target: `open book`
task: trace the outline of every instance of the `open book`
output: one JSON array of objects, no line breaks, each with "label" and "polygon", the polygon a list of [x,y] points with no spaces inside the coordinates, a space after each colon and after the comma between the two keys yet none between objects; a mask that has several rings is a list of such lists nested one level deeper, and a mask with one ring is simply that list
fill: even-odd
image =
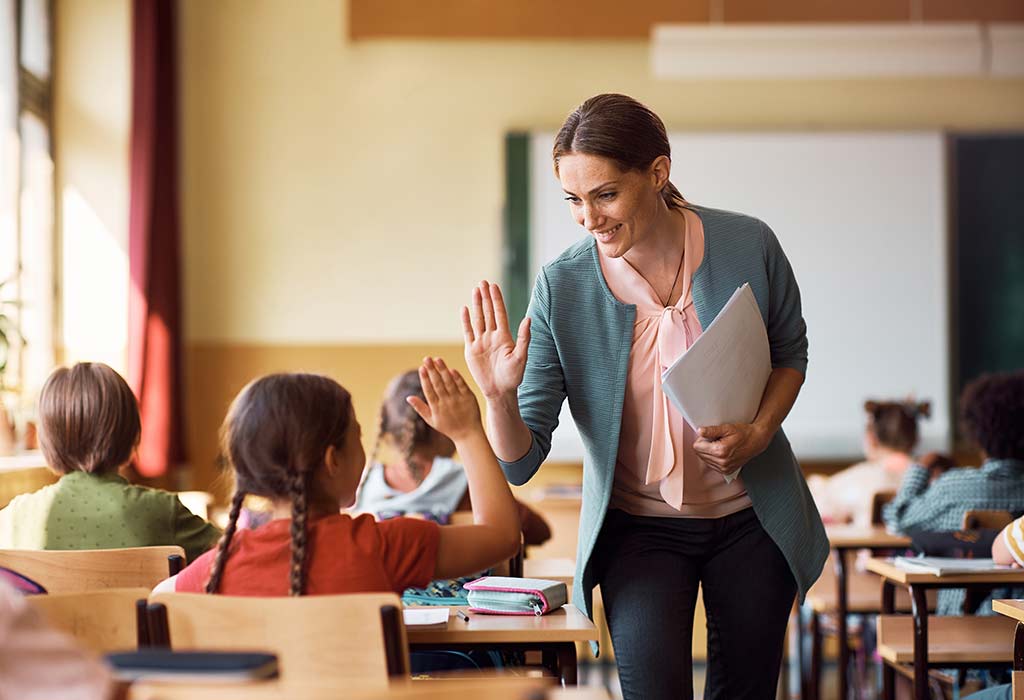
[{"label": "open book", "polygon": [[[755,418],[772,368],[767,333],[758,305],[749,284],[738,288],[713,321],[681,356],[662,374],[662,389],[693,429],[729,423],[750,423]],[[736,472],[724,478],[730,483],[737,476]]]},{"label": "open book", "polygon": [[1022,573],[1021,568],[996,564],[992,558],[976,558],[972,559],[944,557],[896,557],[893,562],[896,567],[912,573],[929,573],[940,576],[945,575],[984,573]]}]

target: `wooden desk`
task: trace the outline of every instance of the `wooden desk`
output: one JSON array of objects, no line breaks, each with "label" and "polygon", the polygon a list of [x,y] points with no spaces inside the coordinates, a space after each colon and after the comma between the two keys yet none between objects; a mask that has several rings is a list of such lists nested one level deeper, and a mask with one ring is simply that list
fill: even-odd
[{"label": "wooden desk", "polygon": [[[834,610],[825,610],[826,604],[812,605],[811,631],[812,637],[812,657],[807,672],[809,677],[804,689],[807,697],[818,699],[820,690],[820,660],[821,648],[819,628],[819,616],[825,612],[835,612],[837,617],[839,698],[848,698],[848,682],[847,673],[850,651],[848,643],[847,615],[851,612],[880,612],[880,596],[876,596],[874,608],[864,597],[865,580],[861,576],[856,582],[855,607],[851,606],[851,577],[847,567],[847,553],[862,549],[874,551],[894,549],[904,549],[910,546],[911,538],[890,533],[882,526],[859,527],[850,525],[833,525],[825,528],[833,553],[832,560],[834,569],[835,605]],[[801,639],[798,646],[802,676],[806,667],[802,656],[804,646]],[[802,633],[802,625],[797,627]]]},{"label": "wooden desk", "polygon": [[1013,639],[1013,671],[1012,675],[1013,685],[1012,695],[1014,700],[1024,699],[1024,600],[994,600],[992,604],[993,610],[1016,621]]},{"label": "wooden desk", "polygon": [[[927,573],[912,573],[896,567],[891,559],[868,559],[867,569],[883,577],[882,615],[879,619],[879,649],[881,653],[883,640],[881,629],[889,630],[886,645],[889,649],[889,658],[883,653],[883,698],[892,700],[894,693],[895,670],[900,658],[913,660],[914,700],[927,700],[929,694],[927,676],[929,666],[936,665],[957,667],[978,666],[1000,662],[983,641],[968,635],[966,628],[957,628],[953,618],[936,617],[931,624],[935,627],[936,637],[934,645],[929,644],[929,621],[925,594],[927,590],[947,588],[988,589],[996,585],[1024,585],[1024,571],[939,576]],[[908,655],[898,650],[905,642],[902,637],[911,626],[904,622],[890,622],[894,607],[895,585],[904,586],[910,590],[912,605],[912,653]],[[943,647],[957,646],[964,652],[970,652],[971,658],[962,653],[953,660]],[[978,623],[982,618],[959,618],[975,625],[992,625],[991,621]],[[1009,647],[1010,626],[1006,626],[1006,662],[1010,660]],[[998,636],[999,629],[993,626],[989,631]],[[1006,625],[1006,621],[991,617],[1000,623]]]},{"label": "wooden desk", "polygon": [[[447,627],[407,627],[410,651],[445,649],[475,649],[521,651],[541,651],[545,665],[552,669],[564,685],[576,685],[577,678],[576,642],[596,641],[600,638],[594,623],[571,604],[543,616],[486,615],[469,612],[468,608],[451,608]],[[470,616],[467,623],[456,616],[456,611],[461,609]]]}]

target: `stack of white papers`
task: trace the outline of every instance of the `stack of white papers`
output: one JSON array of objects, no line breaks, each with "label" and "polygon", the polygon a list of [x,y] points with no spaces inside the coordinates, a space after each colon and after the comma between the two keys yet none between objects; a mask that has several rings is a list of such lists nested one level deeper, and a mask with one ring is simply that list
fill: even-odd
[{"label": "stack of white papers", "polygon": [[[771,370],[770,352],[766,329],[756,300],[748,283],[737,290],[708,327],[662,376],[662,388],[690,426],[694,429],[729,423],[751,423],[756,416]],[[738,475],[738,471],[725,478],[730,482]]]},{"label": "stack of white papers", "polygon": [[896,567],[912,573],[931,573],[939,576],[946,575],[982,573],[1022,573],[1021,569],[1010,566],[998,565],[990,558],[977,558],[973,559],[942,557],[896,557],[893,562]]},{"label": "stack of white papers", "polygon": [[403,612],[404,624],[408,627],[442,626],[447,625],[450,609],[447,607],[430,607],[404,608]]}]

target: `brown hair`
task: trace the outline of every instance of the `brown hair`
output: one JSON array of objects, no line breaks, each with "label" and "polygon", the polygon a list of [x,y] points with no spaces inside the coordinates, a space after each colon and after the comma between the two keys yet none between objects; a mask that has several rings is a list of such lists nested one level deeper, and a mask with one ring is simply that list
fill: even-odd
[{"label": "brown hair", "polygon": [[405,400],[410,396],[416,396],[426,401],[417,369],[409,370],[394,378],[385,392],[380,411],[378,435],[370,461],[375,462],[382,439],[386,436],[390,438],[396,448],[400,451],[412,473],[413,478],[418,482],[422,480],[421,471],[415,463],[413,456],[416,449],[429,443],[433,437],[434,431]]},{"label": "brown hair", "polygon": [[350,393],[326,376],[296,373],[269,375],[255,380],[245,387],[234,400],[221,428],[221,450],[236,475],[236,489],[232,501],[228,524],[221,539],[206,589],[207,593],[217,593],[245,496],[251,494],[274,499],[290,499],[292,504],[291,541],[290,595],[298,596],[304,593],[306,572],[307,508],[311,478],[318,466],[322,464],[328,445],[341,450],[351,417],[352,406]]},{"label": "brown hair", "polygon": [[[629,96],[611,93],[591,97],[571,112],[556,135],[552,154],[556,175],[560,158],[565,155],[576,153],[600,156],[612,160],[623,171],[646,169],[659,156],[671,157],[671,150],[664,123],[651,109]],[[686,200],[672,183],[668,182],[660,193],[667,206],[678,209],[686,205]]]},{"label": "brown hair", "polygon": [[864,410],[868,413],[870,420],[869,427],[881,446],[909,454],[918,442],[918,418],[930,416],[930,402],[899,402],[867,400],[864,405]]},{"label": "brown hair", "polygon": [[135,396],[123,378],[106,364],[85,362],[54,370],[44,384],[39,398],[40,446],[50,468],[62,474],[78,471],[99,474],[114,470],[129,461],[140,437],[140,418]]}]

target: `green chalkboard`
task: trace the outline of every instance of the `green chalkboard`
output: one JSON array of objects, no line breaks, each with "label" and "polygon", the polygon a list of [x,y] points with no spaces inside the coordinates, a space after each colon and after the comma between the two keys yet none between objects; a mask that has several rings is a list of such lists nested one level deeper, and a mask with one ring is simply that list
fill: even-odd
[{"label": "green chalkboard", "polygon": [[1024,369],[1024,134],[998,135],[955,135],[950,138],[951,209],[953,238],[951,246],[954,346],[953,386],[957,396],[964,385],[983,373]]}]

